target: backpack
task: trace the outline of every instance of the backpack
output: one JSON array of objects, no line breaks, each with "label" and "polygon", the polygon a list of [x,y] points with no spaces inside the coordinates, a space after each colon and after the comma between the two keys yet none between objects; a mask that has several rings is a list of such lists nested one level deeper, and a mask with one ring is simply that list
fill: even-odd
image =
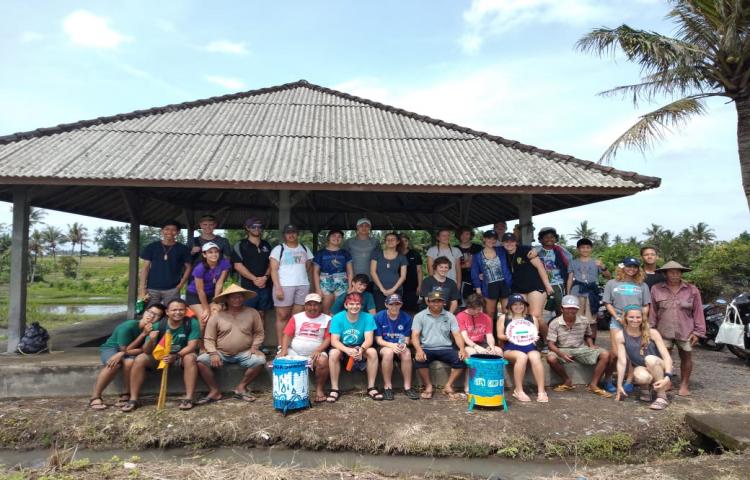
[{"label": "backpack", "polygon": [[35,354],[49,352],[48,341],[50,336],[44,327],[40,326],[39,322],[34,322],[27,327],[23,336],[20,340],[17,349],[20,354]]}]

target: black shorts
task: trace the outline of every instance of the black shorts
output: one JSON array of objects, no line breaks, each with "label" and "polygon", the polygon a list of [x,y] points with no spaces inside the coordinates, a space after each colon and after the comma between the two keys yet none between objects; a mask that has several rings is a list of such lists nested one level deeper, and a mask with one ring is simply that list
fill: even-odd
[{"label": "black shorts", "polygon": [[423,349],[427,357],[424,362],[416,361],[415,359],[415,368],[429,368],[430,363],[434,361],[440,361],[446,363],[453,369],[462,369],[466,368],[465,363],[459,359],[458,350],[451,347],[435,349]]},{"label": "black shorts", "polygon": [[498,300],[502,298],[508,298],[510,295],[510,290],[504,281],[495,282],[489,283],[487,289],[488,293],[486,298],[493,300]]}]

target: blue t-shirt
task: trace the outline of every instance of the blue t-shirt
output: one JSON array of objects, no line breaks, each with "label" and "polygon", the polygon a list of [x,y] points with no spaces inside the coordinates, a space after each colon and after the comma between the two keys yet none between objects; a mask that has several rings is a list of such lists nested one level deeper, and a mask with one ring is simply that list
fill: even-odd
[{"label": "blue t-shirt", "polygon": [[411,337],[412,317],[402,310],[396,320],[391,320],[388,316],[387,310],[382,310],[376,314],[374,318],[377,328],[375,335],[381,337],[386,341],[392,343],[398,343],[401,338]]},{"label": "blue t-shirt", "polygon": [[348,347],[359,346],[364,342],[365,332],[375,331],[377,328],[374,318],[370,313],[360,311],[357,321],[353,323],[348,320],[347,316],[347,312],[343,311],[333,316],[330,326],[330,333],[339,335],[341,342]]},{"label": "blue t-shirt", "polygon": [[345,273],[347,264],[352,262],[351,254],[347,251],[342,249],[334,251],[326,249],[321,249],[314,257],[313,262],[320,267],[321,273],[329,275],[337,273]]},{"label": "blue t-shirt", "polygon": [[151,262],[147,277],[146,288],[157,290],[167,290],[175,288],[179,283],[186,265],[184,264],[191,264],[192,259],[188,248],[184,245],[180,243],[176,243],[170,246],[163,245],[161,241],[155,241],[144,248],[140,256],[140,258]]},{"label": "blue t-shirt", "polygon": [[202,278],[204,285],[204,291],[209,300],[214,296],[216,283],[224,271],[228,271],[231,267],[230,262],[225,258],[221,258],[218,263],[214,268],[206,268],[206,265],[202,261],[196,264],[191,273],[193,278],[187,287],[187,291],[191,293],[197,294],[195,278]]}]

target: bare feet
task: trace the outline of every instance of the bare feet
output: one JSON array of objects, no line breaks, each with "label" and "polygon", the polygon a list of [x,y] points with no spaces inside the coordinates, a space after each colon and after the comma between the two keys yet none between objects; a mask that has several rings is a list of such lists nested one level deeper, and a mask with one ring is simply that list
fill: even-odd
[{"label": "bare feet", "polygon": [[691,396],[691,393],[686,385],[681,385],[679,390],[678,393],[679,396]]}]

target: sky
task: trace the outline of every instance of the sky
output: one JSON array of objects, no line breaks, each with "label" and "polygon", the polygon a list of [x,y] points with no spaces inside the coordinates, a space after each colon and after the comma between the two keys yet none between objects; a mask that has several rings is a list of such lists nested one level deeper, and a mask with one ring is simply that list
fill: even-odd
[{"label": "sky", "polygon": [[[597,96],[601,90],[638,81],[639,69],[620,58],[601,58],[575,51],[575,41],[594,27],[624,24],[670,35],[673,26],[664,19],[668,4],[662,0],[509,0],[251,1],[44,1],[28,2],[5,0],[0,23],[0,135],[296,81],[300,79],[499,136],[596,162],[609,144],[653,104],[635,106],[626,98]],[[734,105],[717,99],[709,104],[709,115],[695,119],[648,153],[622,152],[612,163],[613,167],[662,178],[662,187],[632,196],[534,217],[536,227],[556,226],[562,234],[571,234],[583,219],[598,233],[640,237],[652,222],[677,231],[704,221],[725,241],[750,228],[750,215],[740,184]],[[51,211],[44,221],[62,227],[78,220],[93,229],[117,223]],[[12,223],[8,203],[0,203],[0,222]]]}]

